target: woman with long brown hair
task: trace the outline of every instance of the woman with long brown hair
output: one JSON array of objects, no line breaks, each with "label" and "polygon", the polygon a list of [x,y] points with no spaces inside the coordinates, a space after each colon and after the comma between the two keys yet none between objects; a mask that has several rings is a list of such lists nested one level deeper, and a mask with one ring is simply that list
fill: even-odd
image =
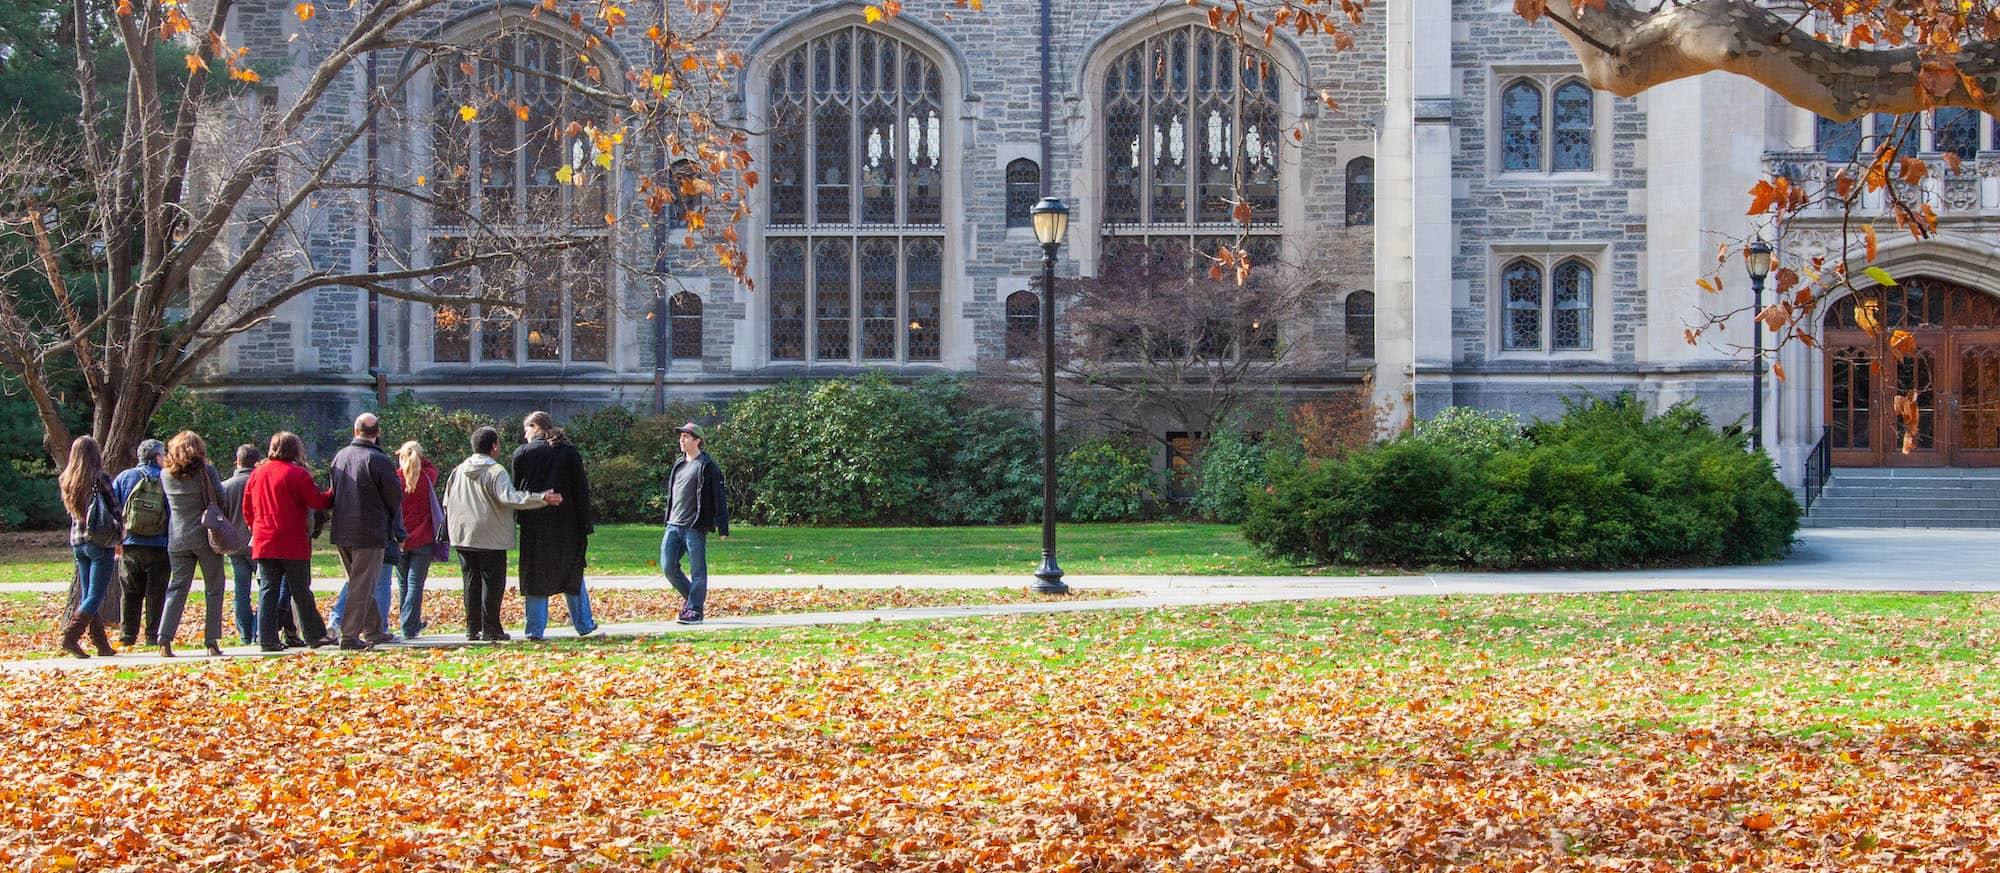
[{"label": "woman with long brown hair", "polygon": [[251,531],[251,554],[259,573],[258,636],[262,652],[283,652],[279,637],[279,614],[290,608],[310,647],[328,646],[327,630],[310,589],[310,573],[312,512],[332,507],[331,490],[318,488],[304,463],[304,443],[293,432],[281,431],[271,437],[266,460],[258,464],[245,487],[242,508],[243,519]]},{"label": "woman with long brown hair", "polygon": [[100,444],[90,436],[79,436],[73,441],[65,468],[59,478],[60,495],[71,520],[68,540],[76,562],[80,589],[73,615],[62,636],[62,650],[78,658],[90,657],[80,646],[80,639],[87,631],[99,656],[116,655],[109,642],[99,609],[115,574],[116,550],[123,535],[120,506],[109,475],[104,466]]},{"label": "woman with long brown hair", "polygon": [[204,512],[211,503],[219,503],[223,485],[218,472],[208,460],[205,441],[195,432],[183,430],[170,440],[163,465],[166,475],[163,483],[170,509],[169,541],[170,577],[160,625],[159,655],[173,658],[172,642],[179,627],[197,566],[203,577],[205,593],[205,619],[204,638],[207,654],[221,657],[220,641],[227,583],[223,556],[211,547],[207,530],[202,523]]},{"label": "woman with long brown hair", "polygon": [[576,636],[587,636],[597,630],[584,578],[588,540],[594,529],[589,485],[580,453],[546,411],[534,411],[523,422],[525,442],[513,455],[513,471],[518,487],[531,492],[554,491],[564,496],[560,504],[519,512],[519,587],[526,609],[526,638],[540,640],[547,627],[549,599],[556,594],[563,595]]}]

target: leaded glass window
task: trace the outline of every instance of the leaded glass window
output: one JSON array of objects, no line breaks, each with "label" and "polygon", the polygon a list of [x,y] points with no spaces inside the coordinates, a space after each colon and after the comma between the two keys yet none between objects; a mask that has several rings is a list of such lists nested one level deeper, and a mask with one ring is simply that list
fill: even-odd
[{"label": "leaded glass window", "polygon": [[670,303],[671,350],[673,359],[698,359],[702,358],[703,303],[694,293],[680,292],[672,296]]},{"label": "leaded glass window", "polygon": [[1552,97],[1553,132],[1551,168],[1555,172],[1587,172],[1593,168],[1593,127],[1592,108],[1594,97],[1592,89],[1580,81],[1569,81],[1557,86]]},{"label": "leaded glass window", "polygon": [[1008,163],[1005,174],[1006,195],[1005,212],[1006,227],[1032,227],[1032,209],[1039,199],[1041,190],[1041,175],[1039,166],[1035,161],[1021,157]]},{"label": "leaded glass window", "polygon": [[1519,260],[1509,264],[1502,272],[1501,282],[1504,304],[1503,347],[1508,350],[1540,350],[1543,282],[1543,272],[1540,266],[1528,260]]},{"label": "leaded glass window", "polygon": [[1550,257],[1522,256],[1509,261],[1501,270],[1499,287],[1501,348],[1508,351],[1573,352],[1595,349],[1595,267],[1583,257]]},{"label": "leaded glass window", "polygon": [[1040,322],[1040,298],[1033,292],[1024,290],[1014,292],[1007,297],[1005,303],[1006,330],[1005,335],[1005,352],[1008,359],[1015,360],[1032,357],[1039,340]]},{"label": "leaded glass window", "polygon": [[1551,345],[1554,350],[1587,350],[1591,348],[1592,302],[1593,273],[1589,267],[1579,260],[1572,259],[1560,263],[1553,272],[1553,300],[1551,332]]},{"label": "leaded glass window", "polygon": [[816,36],[777,60],[766,83],[769,106],[769,220],[765,230],[769,293],[770,356],[773,360],[824,363],[935,361],[941,359],[943,150],[942,81],[938,66],[920,49],[891,35],[857,27],[845,27]]},{"label": "leaded glass window", "polygon": [[[483,255],[505,248],[515,256],[495,258],[426,281],[432,294],[519,298],[520,306],[434,306],[431,313],[431,361],[438,363],[596,364],[608,360],[612,254],[605,224],[608,177],[595,169],[582,134],[569,131],[572,124],[604,124],[603,112],[575,95],[560,80],[585,75],[576,51],[562,41],[538,32],[499,35],[472,49],[482,58],[469,67],[461,67],[456,54],[444,56],[429,70],[428,189],[433,196],[426,227],[428,262],[436,266],[467,257],[469,228],[491,235],[479,245]],[[566,166],[575,182],[563,183],[557,177]],[[476,110],[469,120],[461,114],[465,106]]]},{"label": "leaded glass window", "polygon": [[1201,26],[1187,26],[1151,36],[1113,60],[1103,82],[1103,121],[1106,224],[1158,227],[1229,223],[1237,200],[1250,205],[1253,225],[1271,225],[1277,221],[1279,118],[1278,90],[1280,75],[1267,56],[1254,50],[1239,55],[1235,45],[1225,36]]},{"label": "leaded glass window", "polygon": [[1347,344],[1347,357],[1351,359],[1373,359],[1375,355],[1375,299],[1372,292],[1363,290],[1349,294],[1344,303],[1344,326]]},{"label": "leaded glass window", "polygon": [[1596,92],[1582,80],[1558,75],[1516,76],[1499,90],[1500,167],[1503,172],[1551,173],[1589,172],[1595,169],[1595,151],[1597,139]]},{"label": "leaded glass window", "polygon": [[1975,160],[1979,151],[1979,119],[1982,115],[1976,110],[1960,107],[1944,107],[1933,110],[1932,117],[1934,151],[1954,154],[1963,160]]},{"label": "leaded glass window", "polygon": [[1900,115],[1877,113],[1870,116],[1872,128],[1871,150],[1893,139],[1899,156],[1914,156],[1918,153],[1921,127],[1921,116],[1913,114]]},{"label": "leaded glass window", "polygon": [[1520,81],[1509,85],[1502,93],[1501,104],[1503,147],[1503,169],[1510,171],[1538,171],[1542,169],[1542,146],[1543,126],[1541,89],[1532,82]]},{"label": "leaded glass window", "polygon": [[1849,163],[1854,161],[1859,151],[1862,135],[1862,119],[1856,118],[1845,121],[1835,121],[1822,116],[1815,116],[1815,149],[1829,161],[1840,163]]},{"label": "leaded glass window", "polygon": [[1357,157],[1346,165],[1345,198],[1346,224],[1350,226],[1372,225],[1374,221],[1375,197],[1374,163],[1371,157]]}]

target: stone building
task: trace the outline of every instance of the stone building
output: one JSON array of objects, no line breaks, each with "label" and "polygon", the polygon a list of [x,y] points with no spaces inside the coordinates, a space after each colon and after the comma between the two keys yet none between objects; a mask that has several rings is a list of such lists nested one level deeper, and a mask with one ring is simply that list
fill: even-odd
[{"label": "stone building", "polygon": [[[899,18],[868,25],[857,2],[738,2],[730,19],[747,64],[729,106],[734,121],[755,128],[760,200],[741,233],[756,289],[675,261],[679,231],[615,232],[519,274],[531,301],[522,313],[456,312],[382,298],[370,324],[367,295],[340,288],[295,301],[234,345],[205,376],[204,387],[232,401],[290,405],[337,419],[372,401],[377,381],[437,403],[515,410],[652,402],[657,372],[670,399],[718,400],[784,379],[883,371],[895,376],[1008,372],[1036,321],[1039,258],[1025,210],[1046,189],[1074,210],[1058,273],[1090,276],[1126,246],[1173,253],[1233,236],[1228,198],[1237,177],[1254,211],[1249,250],[1316,278],[1313,314],[1282,326],[1286,343],[1318,352],[1294,376],[1300,394],[1358,385],[1365,376],[1398,423],[1456,404],[1555,415],[1570,396],[1630,392],[1657,406],[1691,399],[1727,423],[1750,409],[1747,320],[1690,346],[1683,331],[1709,314],[1749,305],[1747,282],[1732,264],[1720,295],[1699,289],[1721,246],[1746,240],[1745,193],[1764,173],[1824,174],[1826,157],[1873,128],[1821,124],[1748,81],[1717,75],[1676,82],[1627,100],[1591,89],[1549,24],[1528,25],[1502,3],[1412,0],[1372,6],[1350,49],[1279,33],[1247,63],[1187,5],[995,3],[971,13],[942,2],[908,2]],[[2000,344],[1987,346],[1993,214],[2000,213],[2000,174],[1978,159],[1996,134],[1983,116],[1925,121],[1921,151],[1955,150],[1973,161],[1922,189],[1946,217],[1939,240],[1888,245],[1883,262],[1918,298],[1896,315],[1923,327],[1924,366],[1938,371],[1926,407],[1923,463],[1970,464],[2000,451]],[[1778,356],[1789,378],[1767,380],[1765,439],[1791,482],[1828,425],[1837,462],[1875,465],[1911,462],[1881,448],[1895,439],[1884,399],[1902,376],[1869,372],[1881,352],[1832,325],[1830,358],[1793,345]],[[383,140],[382,165],[411,174],[453,147],[452,161],[508,163],[459,195],[504,205],[546,189],[559,155],[513,157],[505,119],[455,147],[428,136],[453,71],[417,71]],[[380,213],[381,244],[421,260],[447,256],[457,228],[431,225],[421,211],[397,207]],[[309,245],[322,258],[366,262],[365,215],[332,203],[313,221]],[[437,39],[477,39],[499,20],[525,26],[528,6],[482,0],[436,20]],[[243,1],[231,28],[259,52],[283,52],[289,3]],[[1832,212],[1775,240],[1788,251],[1837,247]],[[560,36],[553,29],[519,41],[520,64],[561,63]],[[359,112],[358,80],[323,111]],[[617,182],[565,198],[632,198]],[[568,289],[607,289],[611,305],[582,304]],[[641,44],[620,33],[618,57],[645,58]],[[1053,80],[1045,93],[1037,70],[1046,40]]]}]

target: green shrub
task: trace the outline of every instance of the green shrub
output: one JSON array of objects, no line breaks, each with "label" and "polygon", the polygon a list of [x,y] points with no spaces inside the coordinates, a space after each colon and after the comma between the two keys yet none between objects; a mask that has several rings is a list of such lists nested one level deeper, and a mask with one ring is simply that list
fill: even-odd
[{"label": "green shrub", "polygon": [[1524,442],[1524,423],[1514,414],[1452,405],[1431,418],[1418,421],[1414,428],[1414,438],[1463,455],[1487,456],[1499,451],[1520,447]]},{"label": "green shrub", "polygon": [[760,523],[792,524],[930,523],[939,519],[956,434],[950,409],[963,397],[963,389],[954,381],[928,381],[906,389],[873,373],[861,379],[793,383],[749,394],[731,405],[727,420],[712,430],[711,451],[723,465],[731,482],[732,513]]},{"label": "green shrub", "polygon": [[446,475],[471,452],[471,434],[481,426],[495,427],[499,431],[502,447],[518,444],[520,433],[518,426],[510,428],[490,416],[468,410],[449,410],[417,400],[412,392],[404,391],[393,398],[387,406],[378,411],[384,440],[383,449],[395,453],[405,441],[417,440],[425,453],[440,470],[440,488]]},{"label": "green shrub", "polygon": [[0,447],[0,494],[0,530],[43,529],[67,525],[67,516],[60,503],[54,469],[43,447],[41,422],[31,401],[0,395]]},{"label": "green shrub", "polygon": [[628,454],[597,458],[585,454],[586,472],[590,485],[592,507],[599,522],[658,522],[663,505],[658,501],[664,487],[665,473],[653,469],[639,456]]},{"label": "green shrub", "polygon": [[1267,463],[1268,447],[1251,441],[1245,434],[1232,428],[1220,430],[1213,434],[1199,456],[1198,484],[1187,509],[1196,516],[1220,522],[1237,523],[1242,521],[1248,506],[1248,491],[1268,486]]},{"label": "green shrub", "polygon": [[1098,437],[1086,440],[1068,451],[1060,460],[1058,482],[1058,513],[1069,520],[1083,522],[1141,520],[1159,499],[1158,484],[1147,448],[1122,437]]},{"label": "green shrub", "polygon": [[961,414],[957,421],[948,482],[942,497],[938,522],[957,524],[996,524],[1029,522],[1040,518],[1042,489],[1040,433],[1037,425],[1019,412],[982,406]]},{"label": "green shrub", "polygon": [[[277,432],[287,430],[299,432],[300,424],[265,409],[227,405],[204,399],[183,386],[168,394],[153,417],[148,435],[166,442],[182,430],[191,430],[202,437],[208,448],[211,461],[227,475],[237,447],[246,444],[254,445],[261,451],[267,449],[270,437]],[[302,437],[310,441],[313,435],[302,432]]]},{"label": "green shrub", "polygon": [[1798,526],[1799,507],[1762,453],[1746,453],[1689,407],[1677,407],[1649,420],[1640,402],[1628,397],[1574,404],[1562,420],[1532,426],[1519,438],[1490,451],[1492,430],[1474,431],[1475,440],[1412,436],[1343,459],[1285,464],[1274,470],[1269,493],[1252,490],[1244,535],[1272,554],[1312,563],[1602,568],[1767,561],[1782,556]]}]

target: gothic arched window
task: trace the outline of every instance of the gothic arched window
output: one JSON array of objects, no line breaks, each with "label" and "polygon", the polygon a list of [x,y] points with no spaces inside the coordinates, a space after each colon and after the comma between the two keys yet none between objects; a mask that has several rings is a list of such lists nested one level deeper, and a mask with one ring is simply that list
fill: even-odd
[{"label": "gothic arched window", "polygon": [[1345,197],[1346,224],[1350,226],[1372,225],[1374,221],[1375,199],[1374,162],[1370,157],[1357,157],[1346,165]]},{"label": "gothic arched window", "polygon": [[1033,291],[1015,291],[1007,297],[1005,303],[1006,330],[1005,337],[1005,351],[1007,359],[1016,360],[1031,357],[1038,343],[1040,322],[1040,299]]},{"label": "gothic arched window", "polygon": [[768,78],[770,200],[765,238],[769,280],[770,352],[772,359],[834,363],[940,360],[939,318],[942,312],[943,92],[939,66],[914,45],[870,29],[844,27],[816,36],[779,58]]},{"label": "gothic arched window", "polygon": [[1499,112],[1501,133],[1501,170],[1507,172],[1588,172],[1594,169],[1597,138],[1596,93],[1587,83],[1566,74],[1539,74],[1515,78],[1500,90]]},{"label": "gothic arched window", "polygon": [[1570,259],[1558,264],[1552,273],[1551,346],[1556,351],[1588,350],[1592,347],[1593,291],[1593,272],[1588,265],[1578,259]]},{"label": "gothic arched window", "polygon": [[1278,149],[1280,140],[1279,71],[1268,56],[1253,50],[1239,55],[1232,40],[1198,24],[1155,33],[1113,59],[1103,79],[1104,234],[1107,263],[1116,250],[1136,244],[1169,261],[1177,253],[1214,249],[1231,226],[1238,201],[1249,207],[1253,239],[1246,244],[1255,261],[1260,251],[1275,259],[1279,193]]},{"label": "gothic arched window", "polygon": [[1347,343],[1347,358],[1352,359],[1373,359],[1375,355],[1375,299],[1372,292],[1363,290],[1348,294],[1344,304],[1344,326]]},{"label": "gothic arched window", "polygon": [[[431,115],[426,125],[432,203],[422,245],[433,265],[469,256],[472,227],[501,236],[498,245],[516,253],[431,279],[431,293],[521,297],[520,307],[434,306],[430,358],[439,363],[581,363],[606,361],[609,347],[610,239],[601,217],[607,213],[607,174],[596,172],[583,134],[571,134],[572,123],[604,124],[606,116],[557,80],[583,76],[576,49],[553,36],[531,31],[492,36],[467,48],[478,60],[462,68],[457,53],[440,57],[429,72]],[[496,243],[481,243],[481,254],[490,254]]]},{"label": "gothic arched window", "polygon": [[1543,133],[1542,90],[1530,81],[1518,81],[1504,88],[1501,99],[1501,125],[1503,140],[1503,169],[1510,171],[1538,171],[1542,169]]},{"label": "gothic arched window", "polygon": [[1933,151],[1956,154],[1961,160],[1974,160],[1979,152],[1980,125],[1979,118],[1983,115],[1977,110],[1960,107],[1942,107],[1932,111]]},{"label": "gothic arched window", "polygon": [[670,305],[672,338],[671,343],[672,359],[700,359],[702,355],[703,303],[694,293],[681,292],[671,296]]},{"label": "gothic arched window", "polygon": [[1527,260],[1517,260],[1507,265],[1502,271],[1501,282],[1504,305],[1503,348],[1510,350],[1540,350],[1542,346],[1541,338],[1543,271],[1538,264]]},{"label": "gothic arched window", "polygon": [[1041,184],[1041,170],[1036,162],[1026,158],[1019,158],[1008,163],[1005,173],[1005,225],[1010,228],[1032,226],[1032,208],[1040,200]]}]

